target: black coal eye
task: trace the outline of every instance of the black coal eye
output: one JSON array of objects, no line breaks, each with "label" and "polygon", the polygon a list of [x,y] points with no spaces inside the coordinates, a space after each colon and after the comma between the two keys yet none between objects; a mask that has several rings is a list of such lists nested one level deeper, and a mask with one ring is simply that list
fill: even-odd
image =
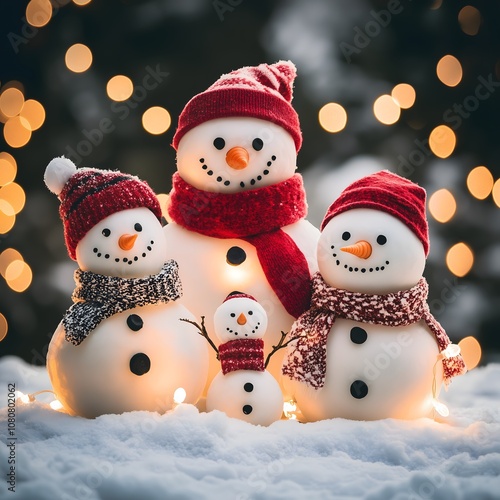
[{"label": "black coal eye", "polygon": [[135,231],[140,232],[142,231],[142,225],[138,223],[137,222],[134,226]]},{"label": "black coal eye", "polygon": [[235,313],[231,313],[230,315],[231,317],[235,317]]},{"label": "black coal eye", "polygon": [[102,230],[102,235],[105,237],[109,237],[111,233],[111,231],[107,228],[106,228]]},{"label": "black coal eye", "polygon": [[383,235],[379,235],[376,240],[379,245],[383,245],[387,242],[387,238]]},{"label": "black coal eye", "polygon": [[351,234],[347,231],[345,231],[342,235],[342,239],[345,241],[349,240],[349,239],[351,236]]},{"label": "black coal eye", "polygon": [[250,315],[253,315],[253,311],[248,311],[249,316]]},{"label": "black coal eye", "polygon": [[219,137],[218,136],[215,140],[214,138],[213,144],[216,149],[221,150],[225,147],[225,141],[223,138]]},{"label": "black coal eye", "polygon": [[252,148],[253,146],[254,150],[259,151],[262,149],[264,144],[263,143],[262,139],[258,138],[255,138],[252,143]]}]

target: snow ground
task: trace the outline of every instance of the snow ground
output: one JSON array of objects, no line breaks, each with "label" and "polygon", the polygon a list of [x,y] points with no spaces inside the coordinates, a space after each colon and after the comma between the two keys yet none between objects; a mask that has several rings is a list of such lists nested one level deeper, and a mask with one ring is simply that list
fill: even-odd
[{"label": "snow ground", "polygon": [[0,497],[25,500],[158,499],[358,499],[500,499],[500,363],[478,368],[453,382],[448,392],[440,397],[449,405],[451,415],[444,424],[429,420],[360,422],[337,419],[305,424],[292,421],[278,421],[266,429],[228,418],[220,412],[200,413],[194,406],[182,405],[166,415],[144,412],[133,412],[121,415],[106,415],[93,420],[72,417],[55,411],[43,402],[16,405],[16,492],[8,491],[6,476],[9,456],[7,410],[8,383],[16,383],[16,389],[26,393],[51,387],[45,369],[29,365],[15,357],[0,358],[0,470],[1,474]]}]

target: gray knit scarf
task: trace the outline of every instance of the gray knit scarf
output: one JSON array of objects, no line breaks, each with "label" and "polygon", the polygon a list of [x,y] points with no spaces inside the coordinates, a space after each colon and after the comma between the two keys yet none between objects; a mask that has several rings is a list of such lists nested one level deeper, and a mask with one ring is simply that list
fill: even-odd
[{"label": "gray knit scarf", "polygon": [[73,304],[66,312],[62,321],[65,331],[65,339],[77,346],[105,319],[117,313],[134,308],[150,304],[163,303],[176,300],[182,296],[182,288],[178,272],[178,265],[176,261],[168,260],[158,274],[142,278],[124,278],[97,274],[79,269],[75,271],[74,276],[76,287],[72,295]]},{"label": "gray knit scarf", "polygon": [[[393,327],[411,324],[423,320],[435,337],[440,351],[444,350],[451,342],[447,334],[431,313],[427,304],[428,284],[423,276],[415,286],[407,290],[382,295],[357,293],[331,287],[324,281],[320,274],[316,273],[312,279],[313,291],[311,308],[294,323],[290,332],[290,338],[298,337],[298,340],[290,345],[282,370],[283,374],[295,380],[304,382],[316,389],[324,387],[327,365],[327,356],[326,349],[328,336],[336,318],[345,318],[360,322],[385,325]],[[461,355],[443,360],[444,380],[446,385],[450,382],[451,378],[467,371]]]}]

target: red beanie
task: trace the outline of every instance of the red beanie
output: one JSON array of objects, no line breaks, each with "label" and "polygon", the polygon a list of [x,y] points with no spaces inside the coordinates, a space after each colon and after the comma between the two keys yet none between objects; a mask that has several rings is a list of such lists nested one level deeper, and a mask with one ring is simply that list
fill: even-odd
[{"label": "red beanie", "polygon": [[252,296],[248,294],[241,292],[237,291],[233,291],[224,299],[223,303],[231,299],[236,298],[247,298],[257,302],[255,298]]},{"label": "red beanie", "polygon": [[302,141],[302,136],[298,116],[291,104],[293,89],[293,82],[296,76],[296,69],[293,63],[289,61],[280,61],[272,65],[264,64],[254,67],[244,67],[223,75],[211,86],[205,91],[193,97],[186,105],[179,117],[177,130],[173,138],[172,146],[177,150],[179,142],[186,132],[206,121],[224,117],[254,117],[272,122],[280,126],[290,133],[295,143],[296,150],[299,151]]},{"label": "red beanie", "polygon": [[80,241],[92,227],[105,218],[114,213],[128,209],[144,207],[150,209],[159,220],[161,220],[161,207],[155,194],[147,183],[134,176],[115,171],[86,168],[77,169],[71,161],[61,156],[51,161],[47,167],[45,174],[45,181],[49,189],[59,196],[61,203],[59,211],[64,227],[65,240],[69,255],[72,259],[76,261],[76,247]]},{"label": "red beanie", "polygon": [[329,208],[321,225],[321,231],[332,218],[348,210],[359,208],[366,208],[384,211],[396,217],[412,230],[422,243],[427,257],[429,249],[428,225],[426,215],[426,193],[424,189],[416,184],[387,170],[383,170],[355,181],[345,189]]}]

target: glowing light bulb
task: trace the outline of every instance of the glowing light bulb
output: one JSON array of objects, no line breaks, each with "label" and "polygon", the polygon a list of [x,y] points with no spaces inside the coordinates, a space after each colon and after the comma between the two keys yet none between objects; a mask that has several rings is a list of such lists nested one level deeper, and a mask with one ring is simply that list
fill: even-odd
[{"label": "glowing light bulb", "polygon": [[433,405],[435,411],[439,414],[444,417],[448,417],[449,415],[449,410],[447,406],[443,403],[438,401],[437,399],[433,399],[432,405]]},{"label": "glowing light bulb", "polygon": [[285,401],[283,405],[283,412],[286,418],[292,420],[296,420],[297,418],[296,414],[295,413],[297,409],[297,406],[294,400],[289,400],[291,401]]},{"label": "glowing light bulb", "polygon": [[21,401],[22,403],[27,404],[34,401],[35,399],[32,395],[26,394],[20,391],[15,391],[15,393],[16,399]]},{"label": "glowing light bulb", "polygon": [[186,398],[187,394],[184,388],[180,387],[175,390],[173,397],[174,403],[178,405],[184,402]]},{"label": "glowing light bulb", "polygon": [[56,399],[52,401],[49,406],[53,409],[57,411],[63,408],[63,406],[61,402],[58,400]]}]

